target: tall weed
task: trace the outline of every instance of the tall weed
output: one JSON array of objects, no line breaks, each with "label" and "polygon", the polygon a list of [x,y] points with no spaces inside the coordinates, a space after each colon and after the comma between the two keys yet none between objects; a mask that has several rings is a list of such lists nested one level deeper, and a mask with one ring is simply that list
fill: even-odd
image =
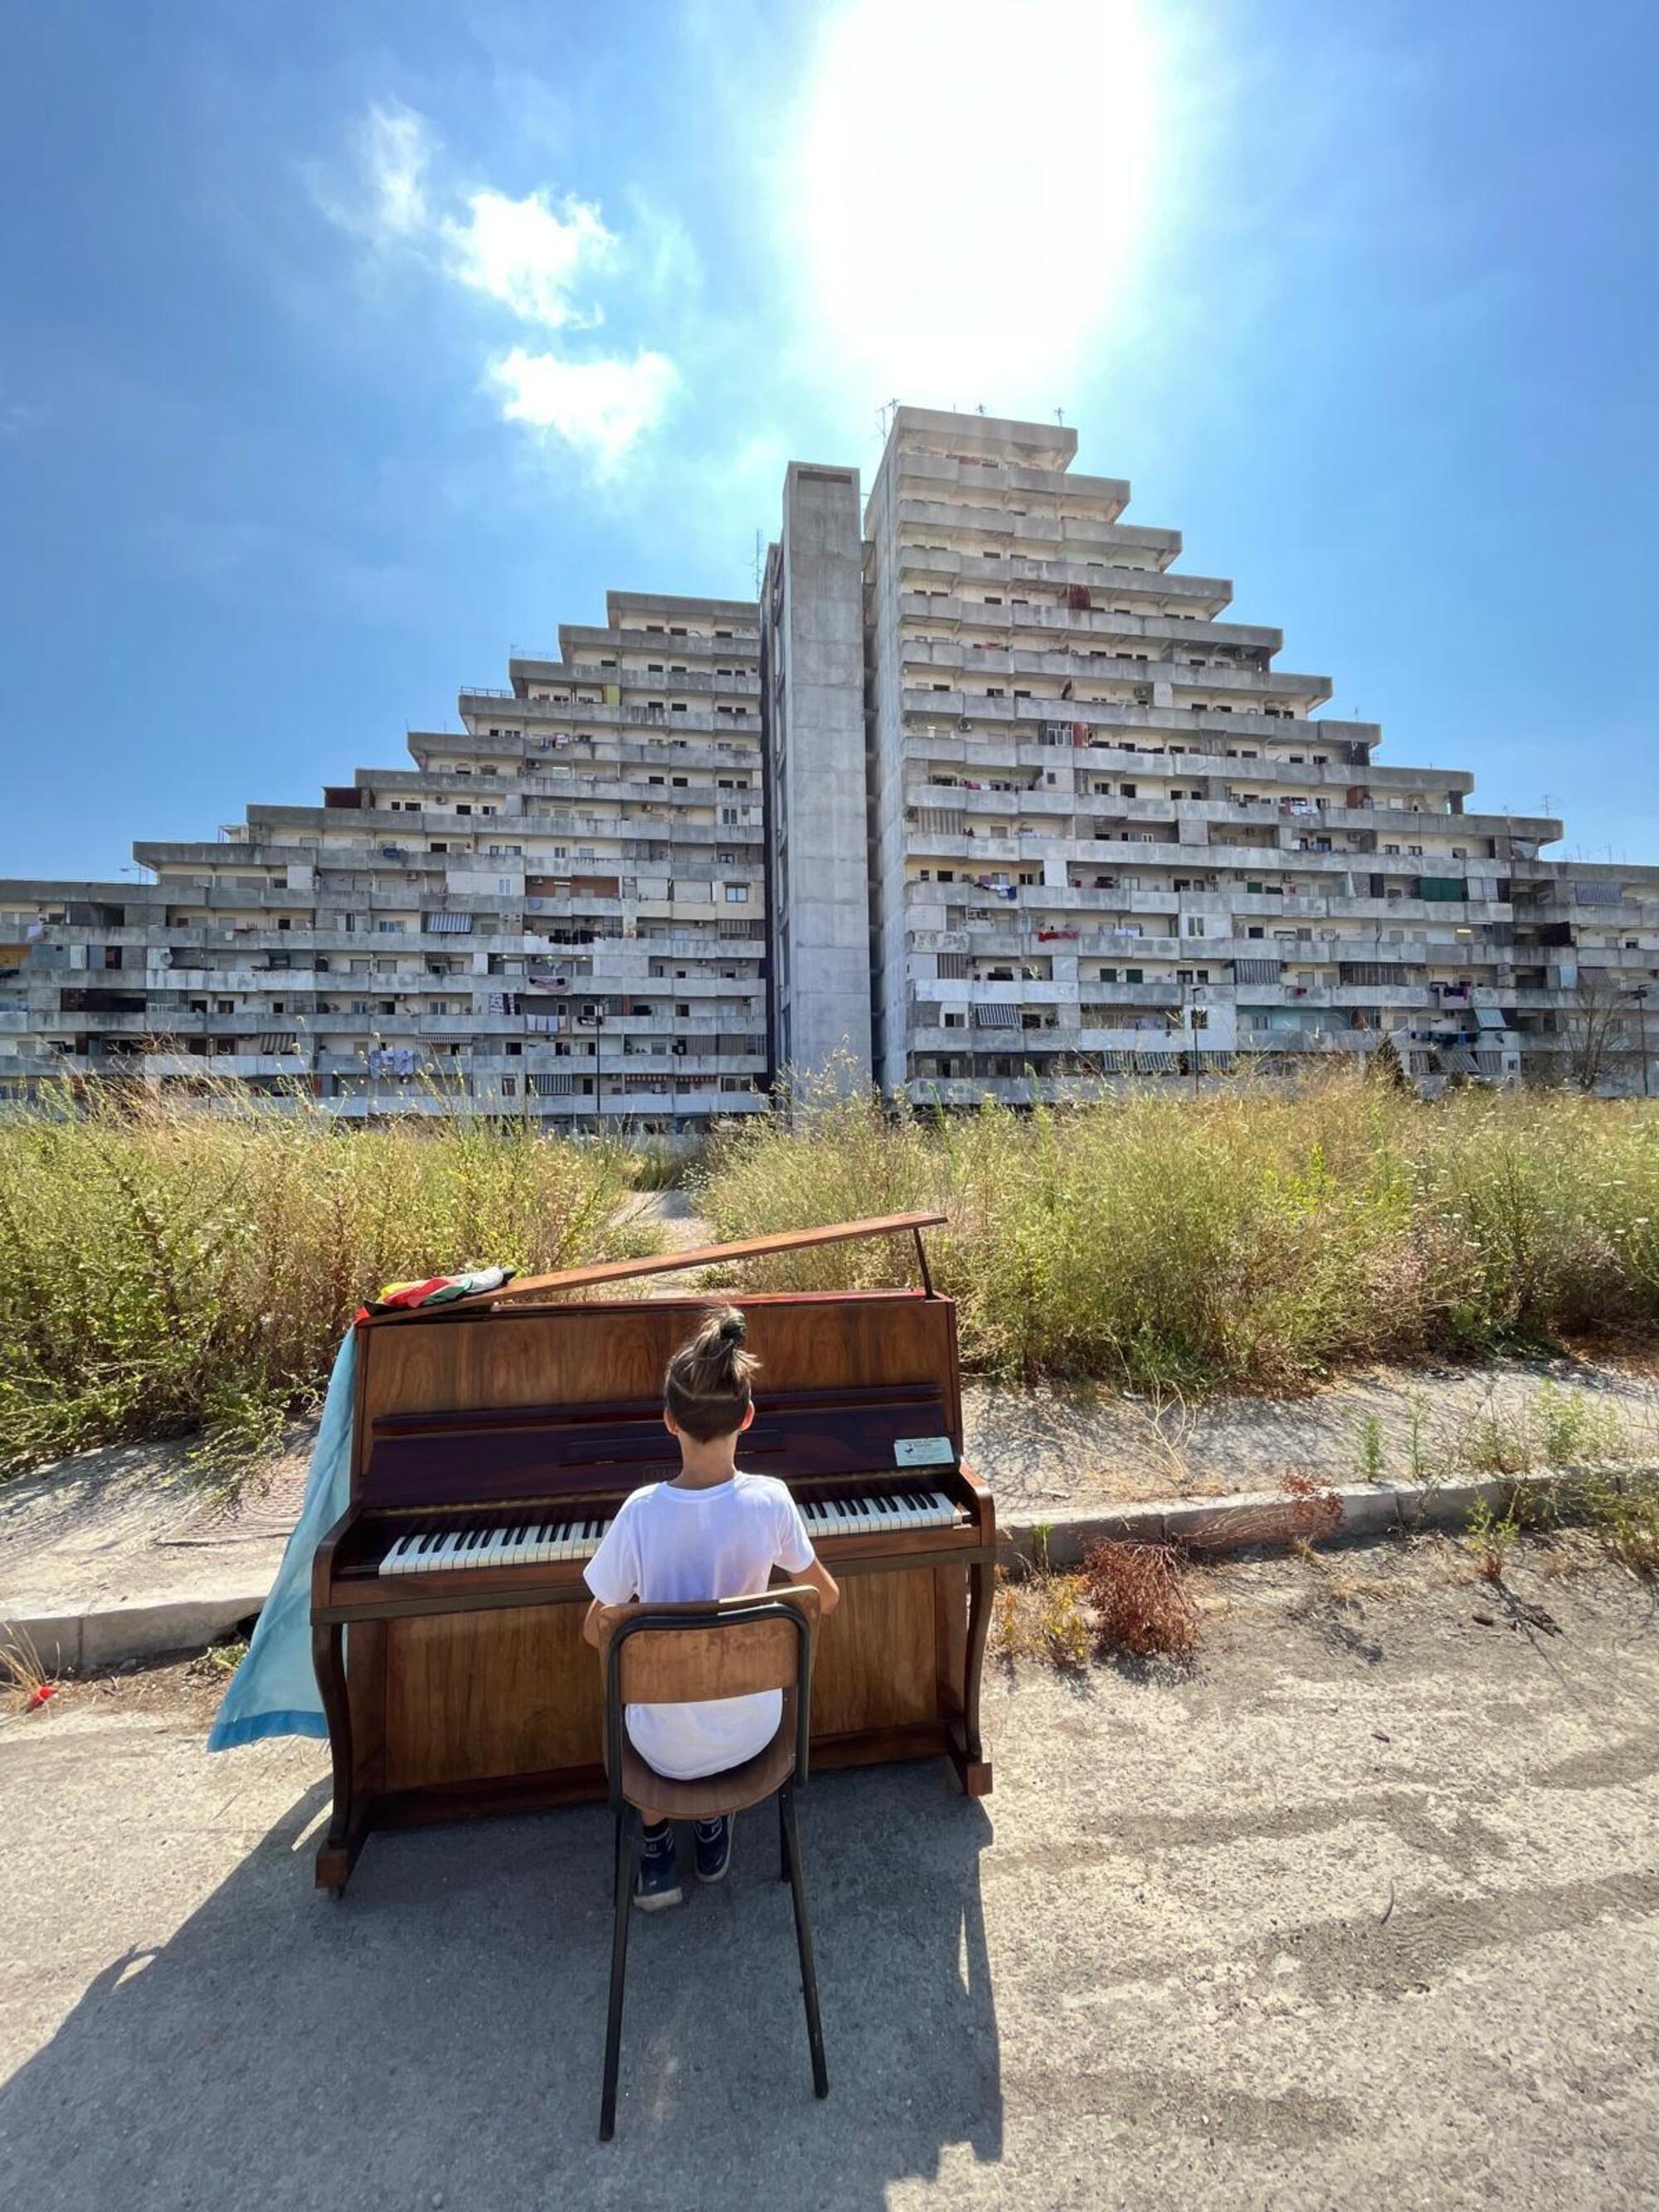
[{"label": "tall weed", "polygon": [[[1018,1114],[994,1103],[950,1119],[896,1114],[871,1092],[799,1091],[785,1113],[723,1132],[694,1182],[698,1203],[723,1238],[921,1206],[945,1211],[950,1225],[930,1241],[935,1280],[957,1298],[964,1355],[975,1366],[1014,1376],[1093,1376],[1143,1388],[1285,1387],[1358,1359],[1494,1347],[1597,1323],[1651,1327],[1659,1318],[1659,1108],[1541,1094],[1459,1093],[1433,1104],[1337,1073],[1291,1093],[1238,1081],[1201,1097],[1142,1094]],[[765,1273],[767,1283],[824,1288],[910,1279],[911,1255],[901,1239],[781,1257]]]},{"label": "tall weed", "polygon": [[115,1093],[71,1111],[60,1101],[0,1122],[0,1470],[16,1468],[95,1443],[179,1433],[203,1425],[229,1453],[257,1447],[325,1380],[338,1336],[356,1304],[387,1280],[497,1261],[533,1271],[652,1248],[631,1214],[625,1159],[619,1148],[558,1142],[515,1127],[467,1119],[346,1130],[302,1103],[282,1116],[258,1114],[227,1088],[210,1111]]}]

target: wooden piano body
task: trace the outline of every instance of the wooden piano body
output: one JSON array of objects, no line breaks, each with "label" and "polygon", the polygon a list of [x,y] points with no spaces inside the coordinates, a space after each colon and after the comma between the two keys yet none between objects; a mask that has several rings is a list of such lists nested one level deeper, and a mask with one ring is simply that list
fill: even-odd
[{"label": "wooden piano body", "polygon": [[[663,1370],[712,1301],[706,1296],[609,1303],[560,1301],[557,1293],[645,1272],[653,1263],[622,1262],[511,1286],[513,1294],[361,1321],[349,1507],[318,1547],[313,1577],[313,1649],[333,1757],[333,1818],[316,1863],[318,1884],[339,1893],[368,1832],[469,1814],[547,1807],[602,1796],[600,1667],[580,1632],[587,1596],[580,1559],[403,1575],[380,1571],[390,1546],[415,1528],[538,1523],[586,1510],[603,1521],[634,1487],[677,1471],[678,1449],[660,1423]],[[738,1451],[741,1467],[781,1476],[802,1501],[854,1499],[921,1486],[950,1499],[953,1525],[818,1537],[818,1549],[843,1591],[818,1640],[813,1684],[813,1757],[823,1766],[945,1753],[971,1795],[991,1789],[979,1728],[980,1680],[993,1592],[995,1517],[990,1493],[963,1462],[955,1306],[927,1285],[917,1216],[723,1248],[733,1255],[877,1230],[914,1228],[925,1274],[921,1290],[742,1296],[751,1349],[759,1358],[756,1420]],[[679,1254],[654,1266],[682,1267],[708,1255]]]}]

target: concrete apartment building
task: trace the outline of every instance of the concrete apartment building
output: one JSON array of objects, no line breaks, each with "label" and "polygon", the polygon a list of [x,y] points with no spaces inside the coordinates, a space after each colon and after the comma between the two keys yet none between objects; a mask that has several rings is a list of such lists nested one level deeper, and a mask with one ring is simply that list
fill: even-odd
[{"label": "concrete apartment building", "polygon": [[611,592],[605,628],[562,627],[557,652],[513,659],[509,688],[460,693],[461,733],[410,732],[410,768],[362,769],[315,806],[254,805],[215,842],[135,845],[153,884],[0,883],[0,1084],[14,1096],[52,1076],[127,1073],[163,1088],[199,1086],[204,1073],[239,1078],[277,1098],[299,1086],[344,1116],[466,1106],[565,1127],[665,1128],[763,1107],[767,1078],[764,871],[757,611],[751,604]]},{"label": "concrete apartment building", "polygon": [[[873,1068],[884,1087],[916,1100],[1027,1102],[1064,1087],[1255,1066],[1289,1069],[1319,1054],[1367,1054],[1387,1036],[1419,1079],[1571,1076],[1601,1027],[1597,1087],[1643,1088],[1646,986],[1659,979],[1659,870],[1540,861],[1559,822],[1475,811],[1469,774],[1383,763],[1378,726],[1322,716],[1330,679],[1277,668],[1280,631],[1225,621],[1231,583],[1176,571],[1177,532],[1126,524],[1127,483],[1069,473],[1077,441],[1070,428],[898,408],[866,511],[863,534]],[[781,881],[773,930],[780,942],[791,916]],[[770,749],[788,755],[794,732],[772,727]]]},{"label": "concrete apartment building", "polygon": [[1603,1091],[1649,1087],[1648,993],[1659,988],[1659,869],[1543,859],[1559,822],[1477,811],[1468,773],[1388,763],[1377,726],[1324,716],[1329,679],[1279,669],[1279,631],[1226,621],[1231,584],[1177,570],[1178,533],[1124,522],[1127,484],[1073,473],[1071,428],[899,407],[862,517],[855,470],[792,464],[759,604],[611,593],[604,629],[562,628],[556,652],[512,659],[509,688],[460,694],[461,733],[410,732],[410,768],[362,770],[314,806],[256,805],[213,842],[134,847],[153,883],[0,883],[0,1097],[26,1095],[51,1077],[120,1073],[187,1089],[216,1073],[283,1097],[298,1086],[343,1116],[462,1107],[566,1127],[682,1131],[763,1108],[775,1073],[842,1060],[914,1101],[1026,1103],[1059,1091],[1370,1054],[1387,1036],[1417,1079],[1580,1080]]}]

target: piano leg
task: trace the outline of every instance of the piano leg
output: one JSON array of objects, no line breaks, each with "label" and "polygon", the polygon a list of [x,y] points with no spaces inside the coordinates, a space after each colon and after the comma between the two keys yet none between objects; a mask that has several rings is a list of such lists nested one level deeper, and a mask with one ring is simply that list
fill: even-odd
[{"label": "piano leg", "polygon": [[344,1662],[344,1632],[338,1623],[328,1626],[316,1626],[313,1632],[313,1664],[328,1728],[332,1767],[332,1809],[329,1829],[316,1859],[315,1883],[337,1898],[342,1895],[366,1833],[366,1820],[355,1798],[352,1729]]},{"label": "piano leg", "polygon": [[952,1726],[952,1756],[964,1795],[975,1797],[991,1794],[993,1769],[982,1753],[980,1711],[982,1668],[994,1596],[994,1566],[988,1563],[975,1563],[968,1568],[969,1603],[961,1717]]}]

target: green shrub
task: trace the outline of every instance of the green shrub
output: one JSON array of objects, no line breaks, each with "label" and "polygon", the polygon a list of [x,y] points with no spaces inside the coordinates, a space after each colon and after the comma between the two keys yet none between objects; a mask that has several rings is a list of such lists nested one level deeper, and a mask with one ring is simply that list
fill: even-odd
[{"label": "green shrub", "polygon": [[500,1261],[532,1272],[653,1248],[635,1222],[621,1149],[551,1140],[514,1124],[467,1119],[346,1129],[301,1100],[283,1115],[257,1114],[234,1089],[217,1092],[211,1110],[112,1091],[71,1111],[64,1100],[0,1122],[0,1468],[10,1469],[96,1443],[182,1433],[205,1423],[210,1446],[230,1455],[260,1447],[325,1380],[341,1332],[356,1305],[386,1281]]},{"label": "green shrub", "polygon": [[[694,1183],[699,1204],[723,1239],[927,1206],[947,1212],[950,1225],[929,1242],[936,1281],[957,1298],[964,1355],[975,1367],[1015,1376],[1090,1375],[1139,1387],[1288,1386],[1354,1359],[1494,1347],[1597,1323],[1652,1326],[1659,1310],[1659,1109],[1558,1096],[1466,1091],[1434,1104],[1340,1073],[1289,1092],[1241,1081],[1187,1094],[1138,1095],[1018,1113],[993,1103],[951,1118],[895,1114],[870,1092],[797,1094],[786,1114],[722,1132]],[[911,1279],[912,1255],[901,1239],[783,1256],[763,1273],[766,1283],[825,1288]]]}]

